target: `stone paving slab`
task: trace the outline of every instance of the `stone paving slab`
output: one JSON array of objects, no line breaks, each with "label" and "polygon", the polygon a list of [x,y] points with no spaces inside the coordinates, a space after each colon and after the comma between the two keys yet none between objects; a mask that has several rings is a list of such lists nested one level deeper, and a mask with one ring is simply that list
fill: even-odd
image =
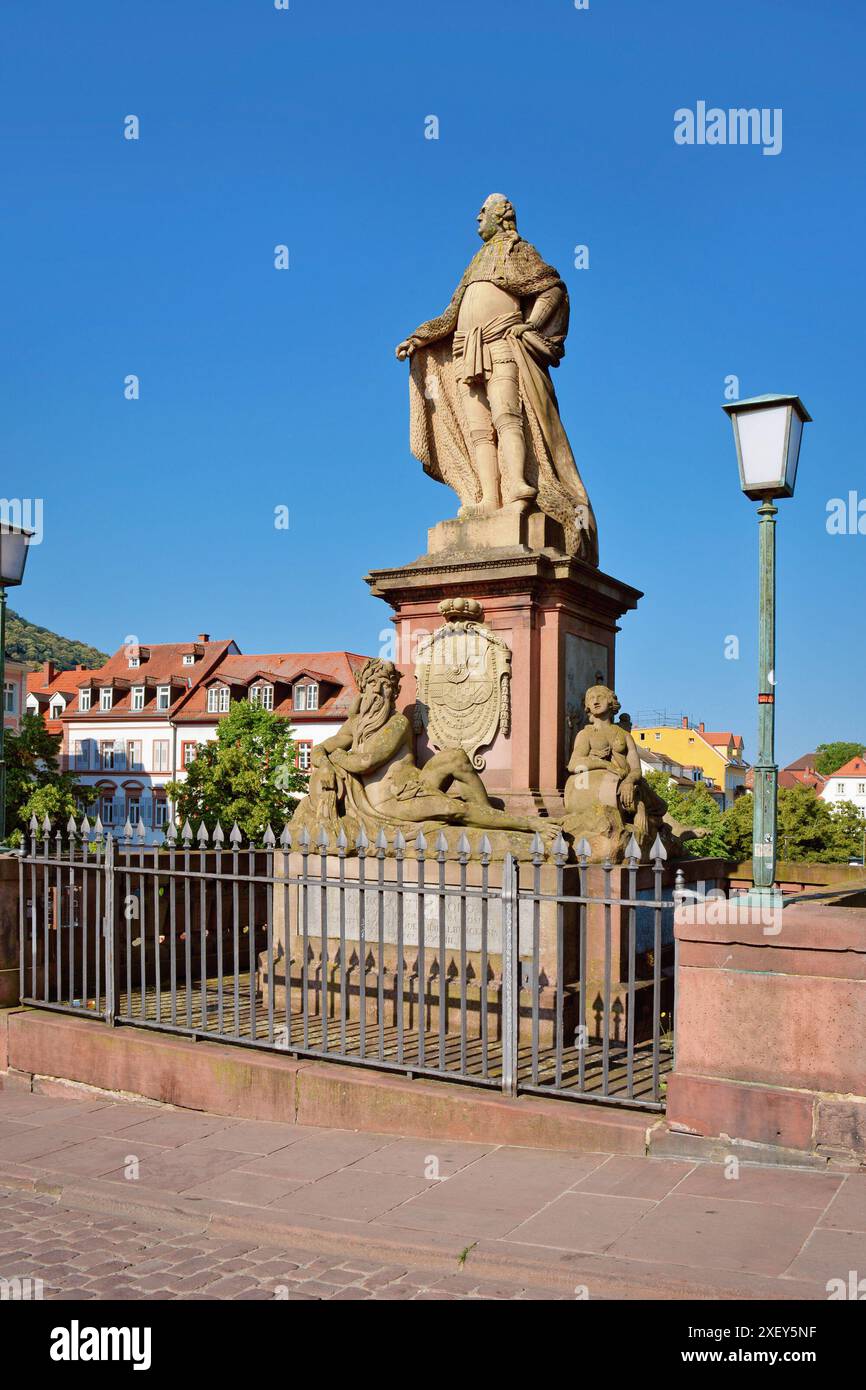
[{"label": "stone paving slab", "polygon": [[827,1282],[866,1268],[866,1174],[739,1166],[730,1177],[726,1166],[688,1160],[530,1149],[232,1119],[149,1104],[53,1099],[16,1090],[0,1092],[0,1278],[41,1278],[46,1298],[101,1299],[412,1301],[608,1298],[827,1298]]}]

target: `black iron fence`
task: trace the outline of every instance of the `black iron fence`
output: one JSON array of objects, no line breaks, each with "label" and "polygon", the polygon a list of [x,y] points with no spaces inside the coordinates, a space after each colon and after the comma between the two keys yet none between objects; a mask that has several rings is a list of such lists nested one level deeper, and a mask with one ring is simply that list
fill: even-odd
[{"label": "black iron fence", "polygon": [[370,844],[363,832],[351,849],[343,837],[265,832],[259,844],[244,843],[240,831],[168,826],[163,845],[145,844],[143,827],[114,836],[86,820],[60,828],[32,823],[21,857],[21,996],[26,1003],[121,1024],[500,1089],[661,1109],[673,1051],[674,899],[685,887],[657,840],[651,864],[639,864],[634,841],[625,865],[590,865],[583,842],[573,854],[561,836],[548,849],[537,836],[529,860],[493,860],[488,839],[419,834],[410,847],[400,833]]}]

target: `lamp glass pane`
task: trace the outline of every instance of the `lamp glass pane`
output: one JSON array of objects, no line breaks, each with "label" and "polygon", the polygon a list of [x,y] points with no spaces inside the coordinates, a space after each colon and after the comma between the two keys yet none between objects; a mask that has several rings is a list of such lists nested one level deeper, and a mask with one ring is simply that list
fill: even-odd
[{"label": "lamp glass pane", "polygon": [[803,423],[796,411],[792,409],[788,453],[786,464],[786,482],[792,493],[795,485],[799,454],[802,436]]},{"label": "lamp glass pane", "polygon": [[27,556],[27,547],[28,533],[15,529],[0,525],[0,583],[7,586],[13,586],[21,583]]},{"label": "lamp glass pane", "polygon": [[785,478],[785,432],[790,406],[782,406],[758,409],[741,413],[736,416],[745,488],[750,489],[769,488],[782,486]]}]

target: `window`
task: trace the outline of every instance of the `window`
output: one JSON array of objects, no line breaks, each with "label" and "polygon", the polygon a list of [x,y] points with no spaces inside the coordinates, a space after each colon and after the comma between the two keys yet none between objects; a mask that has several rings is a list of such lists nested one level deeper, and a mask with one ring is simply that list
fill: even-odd
[{"label": "window", "polygon": [[115,749],[113,741],[111,742],[104,742],[100,745],[101,751],[101,765],[102,769],[107,770],[114,769]]},{"label": "window", "polygon": [[128,668],[138,668],[140,665],[140,656],[130,656],[128,660]]},{"label": "window", "polygon": [[264,709],[272,710],[274,706],[274,689],[273,685],[265,684],[254,686],[250,689],[250,703],[254,705],[259,705]]},{"label": "window", "polygon": [[319,703],[319,688],[317,684],[311,683],[307,688],[307,709],[314,710],[318,709]]},{"label": "window", "polygon": [[159,686],[157,689],[157,701],[156,706],[158,711],[165,711],[169,709],[170,705],[170,686]]},{"label": "window", "polygon": [[129,740],[126,746],[127,764],[127,768],[131,770],[142,770],[142,745],[140,740]]},{"label": "window", "polygon": [[183,654],[183,666],[190,666],[194,664],[195,660],[194,654]]},{"label": "window", "polygon": [[141,821],[140,808],[140,798],[131,796],[128,801],[127,808],[127,817],[131,826],[137,827]]},{"label": "window", "polygon": [[305,710],[307,707],[307,687],[304,685],[297,685],[294,689],[293,705],[296,710]]},{"label": "window", "polygon": [[133,712],[140,712],[144,709],[145,699],[145,687],[135,686],[132,690],[131,708]]},{"label": "window", "polygon": [[62,701],[58,701],[50,704],[50,717],[53,719],[59,719],[64,710],[64,705]]},{"label": "window", "polygon": [[656,741],[660,741],[661,739],[661,734],[657,732],[653,735]]},{"label": "window", "polygon": [[16,711],[16,691],[14,683],[8,682],[4,686],[4,711],[9,714],[14,714]]},{"label": "window", "polygon": [[311,765],[312,741],[305,740],[296,742],[296,764],[298,768],[303,771],[308,771]]},{"label": "window", "polygon": [[866,794],[866,783],[859,783],[857,786],[857,793],[861,795]]},{"label": "window", "polygon": [[91,708],[91,689],[84,689],[79,692],[79,708],[81,712],[88,712]]},{"label": "window", "polygon": [[153,772],[165,772],[169,771],[169,744],[168,740],[154,740],[153,745]]},{"label": "window", "polygon": [[103,825],[109,825],[113,824],[114,818],[114,796],[106,795],[101,797],[100,802],[100,810],[99,812]]},{"label": "window", "polygon": [[208,703],[207,707],[209,713],[220,712],[225,712],[229,711],[230,693],[228,686],[214,686],[209,689],[208,694]]},{"label": "window", "polygon": [[100,711],[109,711],[112,709],[113,695],[113,691],[112,687],[104,687],[100,689]]},{"label": "window", "polygon": [[89,748],[88,744],[76,739],[74,746],[74,761],[76,770],[82,770],[87,768],[89,764],[89,760],[88,756]]},{"label": "window", "polygon": [[153,804],[153,823],[155,828],[163,828],[167,823],[167,801],[162,798],[157,798]]},{"label": "window", "polygon": [[195,760],[197,753],[198,743],[194,741],[181,743],[181,762],[183,767],[187,767]]}]

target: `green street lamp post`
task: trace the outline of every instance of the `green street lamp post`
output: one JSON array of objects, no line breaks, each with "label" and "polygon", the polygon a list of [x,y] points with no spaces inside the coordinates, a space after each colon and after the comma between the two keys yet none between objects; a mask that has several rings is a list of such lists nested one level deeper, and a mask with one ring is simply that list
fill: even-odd
[{"label": "green street lamp post", "polygon": [[759,665],[758,688],[758,752],[754,772],[753,799],[753,889],[749,896],[757,904],[777,905],[780,896],[775,889],[777,853],[777,796],[778,770],[774,758],[775,696],[775,530],[777,511],[775,499],[793,496],[803,427],[811,418],[797,395],[766,395],[731,403],[722,407],[732,420],[742,489],[748,498],[759,501]]},{"label": "green street lamp post", "polygon": [[0,526],[0,693],[2,697],[2,711],[0,715],[0,847],[6,842],[6,786],[5,731],[6,697],[5,692],[5,651],[7,587],[13,587],[21,584],[26,563],[29,542],[34,533],[4,522]]}]

